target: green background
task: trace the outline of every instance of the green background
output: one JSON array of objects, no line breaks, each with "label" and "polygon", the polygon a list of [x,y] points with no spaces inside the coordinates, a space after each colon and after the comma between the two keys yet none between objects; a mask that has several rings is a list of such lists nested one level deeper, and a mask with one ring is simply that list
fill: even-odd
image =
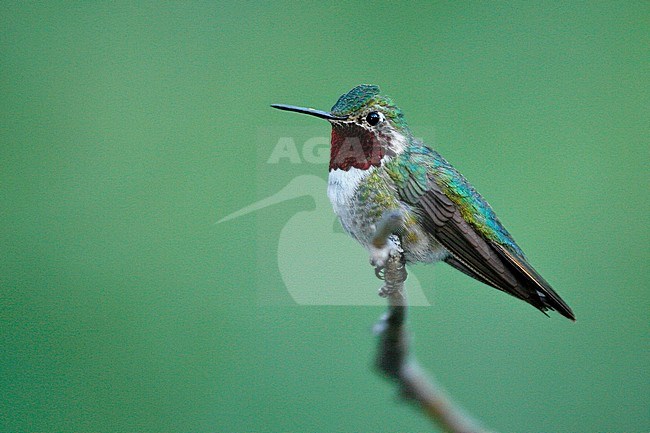
[{"label": "green background", "polygon": [[[277,3],[160,2],[2,3],[0,10],[0,428],[4,432],[236,432],[429,431],[432,427],[415,409],[398,401],[394,388],[371,370],[376,342],[369,329],[384,309],[380,306],[353,307],[295,306],[287,296],[266,303],[264,294],[284,292],[275,254],[279,234],[289,217],[314,205],[304,196],[219,225],[218,219],[276,192],[298,175],[328,176],[326,164],[266,162],[276,142],[259,137],[291,135],[303,127],[326,137],[329,126],[314,119],[271,110],[267,104],[278,102],[328,109],[346,90],[364,81],[381,85],[403,108],[413,131],[444,154],[484,194],[536,266],[574,309],[579,320],[574,324],[555,314],[548,319],[523,303],[485,287],[444,265],[415,268],[433,307],[413,308],[409,319],[419,359],[469,411],[495,430],[517,432],[638,432],[650,430],[650,373],[648,243],[649,56],[650,3],[642,2],[409,3]],[[372,272],[359,246],[359,273]]]}]

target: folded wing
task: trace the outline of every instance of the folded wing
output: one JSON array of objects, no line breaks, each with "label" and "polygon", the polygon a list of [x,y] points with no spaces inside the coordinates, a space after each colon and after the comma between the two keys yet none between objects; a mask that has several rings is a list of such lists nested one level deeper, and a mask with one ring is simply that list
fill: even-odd
[{"label": "folded wing", "polygon": [[[422,224],[451,254],[445,262],[475,279],[525,301],[542,311],[555,310],[571,320],[575,320],[575,316],[568,305],[563,301],[546,280],[541,277],[527,261],[519,248],[501,225],[489,206],[455,169],[434,152],[427,149],[427,154],[416,156],[435,158],[429,163],[426,175],[421,170],[423,160],[402,166],[401,175],[397,180],[398,192],[402,198],[419,209]],[[482,211],[483,220],[480,224],[468,217],[468,212],[463,212],[464,199],[471,206]],[[444,182],[452,178],[456,186],[468,193],[452,198],[449,193],[450,186]],[[435,169],[444,170],[443,176],[434,176]]]}]

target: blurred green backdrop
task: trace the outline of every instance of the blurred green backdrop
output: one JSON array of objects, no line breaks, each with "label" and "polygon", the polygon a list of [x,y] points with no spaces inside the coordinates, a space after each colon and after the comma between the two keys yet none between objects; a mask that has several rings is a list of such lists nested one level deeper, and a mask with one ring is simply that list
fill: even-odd
[{"label": "blurred green backdrop", "polygon": [[[259,137],[289,135],[303,127],[327,137],[329,126],[309,118],[270,110],[268,103],[279,102],[329,109],[341,93],[362,82],[377,83],[402,106],[414,131],[454,163],[487,198],[534,263],[574,309],[579,320],[574,324],[555,315],[548,319],[522,303],[486,287],[443,265],[414,269],[433,307],[413,308],[410,318],[417,355],[462,405],[495,430],[515,432],[638,432],[650,430],[650,373],[648,245],[649,56],[650,2],[411,3],[407,5],[376,2],[331,3],[107,2],[2,2],[0,9],[0,242],[0,430],[6,432],[232,432],[431,431],[430,425],[417,411],[397,400],[394,388],[371,371],[375,342],[369,329],[384,309],[380,306],[355,307],[295,306],[289,297],[266,303],[265,294],[285,291],[275,256],[279,234],[291,216],[315,206],[308,197],[292,200],[226,223],[214,224],[222,217],[278,191],[298,175],[328,176],[325,164],[266,162],[276,142]],[[358,273],[373,272],[359,249]],[[364,289],[376,293],[378,282]]]}]

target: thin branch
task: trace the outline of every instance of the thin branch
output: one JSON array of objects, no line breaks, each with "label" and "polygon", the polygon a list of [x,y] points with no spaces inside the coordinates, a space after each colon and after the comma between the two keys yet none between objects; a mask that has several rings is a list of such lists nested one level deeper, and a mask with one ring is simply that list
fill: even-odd
[{"label": "thin branch", "polygon": [[[405,322],[408,305],[404,285],[407,275],[404,257],[400,247],[396,250],[392,251],[384,267],[376,270],[377,273],[383,272],[384,285],[380,291],[380,295],[388,299],[388,311],[380,320],[375,329],[379,337],[379,342],[376,366],[382,373],[397,384],[403,397],[419,406],[422,411],[437,425],[444,431],[452,433],[486,433],[490,431],[481,427],[459,408],[433,380],[420,367],[414,356],[409,354],[409,334],[406,328]],[[400,214],[395,212],[387,212],[378,225],[373,243],[376,248],[386,247],[391,234],[398,232],[402,219]]]}]

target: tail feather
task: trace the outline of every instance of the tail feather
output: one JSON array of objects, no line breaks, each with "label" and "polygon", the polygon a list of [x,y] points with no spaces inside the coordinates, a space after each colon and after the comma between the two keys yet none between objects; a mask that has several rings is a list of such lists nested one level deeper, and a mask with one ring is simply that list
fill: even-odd
[{"label": "tail feather", "polygon": [[574,322],[576,319],[574,313],[565,301],[558,295],[547,281],[524,259],[519,257],[503,246],[495,243],[493,245],[504,261],[512,270],[520,284],[536,295],[531,299],[527,301],[542,311],[549,309],[555,311]]}]

